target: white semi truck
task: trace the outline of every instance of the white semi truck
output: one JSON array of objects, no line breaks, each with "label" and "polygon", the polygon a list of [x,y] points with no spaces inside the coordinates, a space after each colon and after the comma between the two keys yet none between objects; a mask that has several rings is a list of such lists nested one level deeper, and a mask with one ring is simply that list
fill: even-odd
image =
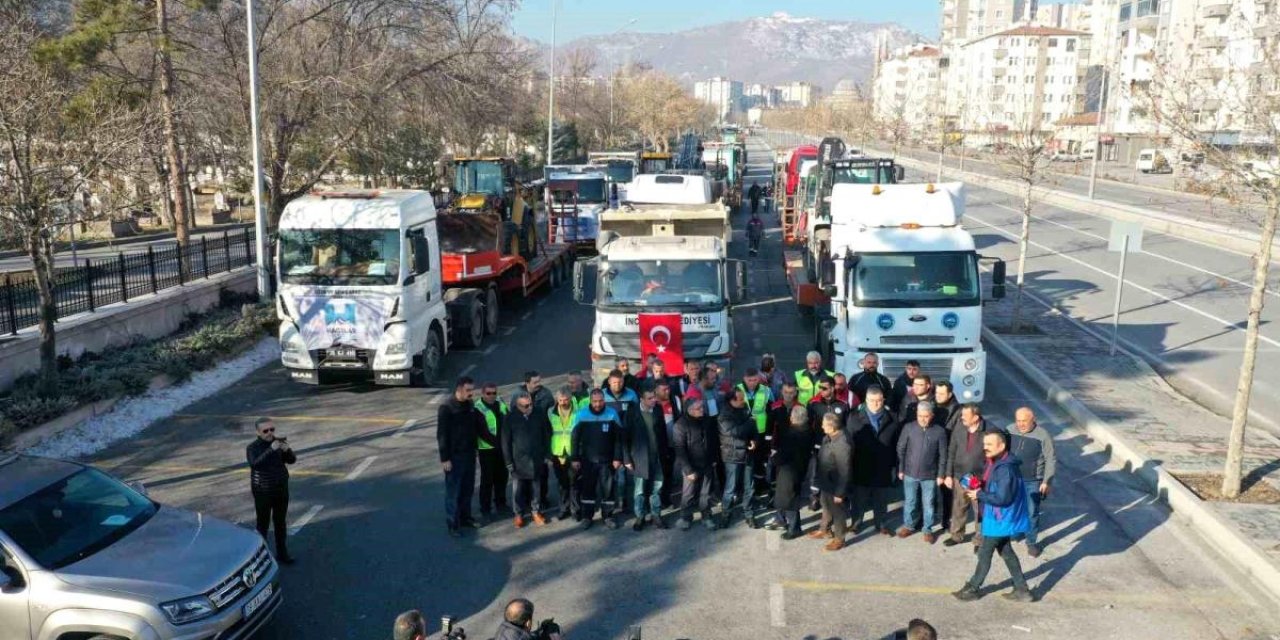
[{"label": "white semi truck", "polygon": [[[858,372],[862,358],[868,352],[879,353],[882,372],[900,372],[908,359],[919,360],[922,371],[936,380],[951,380],[960,402],[981,402],[985,396],[986,355],[981,342],[983,295],[979,273],[979,256],[971,234],[961,226],[965,195],[962,183],[930,184],[841,184],[833,186],[831,201],[831,264],[819,278],[830,301],[830,313],[818,313],[818,336],[838,372]],[[994,260],[991,299],[1004,297],[1005,263]]]},{"label": "white semi truck", "polygon": [[650,354],[642,353],[641,316],[646,314],[679,315],[683,359],[714,360],[729,372],[735,347],[731,308],[745,296],[745,267],[741,261],[728,259],[728,243],[731,231],[726,207],[720,203],[680,205],[628,205],[602,213],[600,235],[597,243],[598,257],[575,264],[575,300],[595,307],[595,322],[591,337],[590,354],[594,381],[602,382],[618,356],[638,360]]},{"label": "white semi truck", "polygon": [[283,211],[278,230],[277,259],[279,338],[282,362],[292,380],[317,385],[327,371],[368,375],[376,384],[405,385],[430,381],[437,374],[449,344],[449,313],[481,291],[451,290],[447,301],[442,285],[441,254],[432,195],[422,191],[395,190],[315,193],[293,200]]}]

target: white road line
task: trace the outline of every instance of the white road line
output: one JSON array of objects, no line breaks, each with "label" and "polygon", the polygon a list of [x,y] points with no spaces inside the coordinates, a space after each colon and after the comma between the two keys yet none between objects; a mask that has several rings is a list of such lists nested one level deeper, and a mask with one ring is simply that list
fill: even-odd
[{"label": "white road line", "polygon": [[532,315],[532,311],[527,311],[520,317],[520,321],[527,321]]},{"label": "white road line", "polygon": [[358,478],[364,471],[368,469],[377,458],[378,456],[374,455],[366,458],[351,471],[348,475],[343,478],[347,481],[352,481]]},{"label": "white road line", "polygon": [[767,532],[765,537],[766,541],[766,550],[770,552],[777,552],[780,548],[781,537],[774,532]]},{"label": "white road line", "polygon": [[[1140,253],[1164,260],[1173,264],[1224,280],[1245,288],[1247,290],[1252,290],[1252,285],[1243,281],[1215,272],[1163,255],[1144,250]],[[1080,234],[1106,242],[1110,242],[1108,238],[1039,216],[1033,216],[1033,219],[1076,232]],[[991,202],[987,204],[1021,215],[1021,210],[1005,205]],[[1280,291],[1267,290],[1265,294],[1280,298]]]},{"label": "white road line", "polygon": [[313,506],[298,519],[293,526],[289,528],[288,533],[291,537],[297,535],[303,527],[304,527],[323,509],[323,505],[318,504]]},{"label": "white road line", "polygon": [[390,436],[393,439],[398,439],[405,435],[410,430],[416,425],[418,421],[414,419],[406,420],[401,427]]},{"label": "white road line", "polygon": [[485,348],[482,352],[483,355],[488,356],[492,354],[499,346],[496,344],[492,344]]},{"label": "white road line", "polygon": [[465,376],[471,373],[475,369],[477,365],[473,363],[464,368],[459,374],[459,377]]},{"label": "white road line", "polygon": [[[1228,331],[1245,331],[1236,324],[1177,300],[1168,297],[1158,292],[1129,280],[1125,283],[1127,287],[1133,288],[1159,299],[1221,324]],[[1049,252],[1057,256],[1107,276],[1114,282],[1116,275],[1072,256],[1066,255],[1047,246],[1030,240],[1029,244]],[[996,231],[1016,240],[1019,235],[1003,230],[970,214],[970,218],[991,228]],[[1260,334],[1259,339],[1273,346],[1280,347],[1280,342]]]},{"label": "white road line", "polygon": [[504,337],[512,335],[516,331],[517,327],[513,326],[504,329],[502,333]]},{"label": "white road line", "polygon": [[769,604],[771,625],[776,628],[782,628],[786,626],[784,591],[783,586],[779,583],[775,583],[770,586],[769,595]]}]

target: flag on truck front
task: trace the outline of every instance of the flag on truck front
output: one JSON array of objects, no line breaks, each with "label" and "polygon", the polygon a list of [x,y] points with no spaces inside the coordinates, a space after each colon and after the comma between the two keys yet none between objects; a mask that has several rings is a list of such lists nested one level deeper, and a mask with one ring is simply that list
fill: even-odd
[{"label": "flag on truck front", "polygon": [[660,314],[642,314],[638,315],[642,361],[647,364],[650,355],[656,355],[664,362],[668,375],[679,375],[684,366],[682,340],[682,317],[680,313]]}]

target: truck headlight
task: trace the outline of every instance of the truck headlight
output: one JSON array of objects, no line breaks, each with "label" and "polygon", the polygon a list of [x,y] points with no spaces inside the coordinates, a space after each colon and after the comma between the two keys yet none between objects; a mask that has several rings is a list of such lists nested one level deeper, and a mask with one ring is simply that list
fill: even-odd
[{"label": "truck headlight", "polygon": [[976,381],[975,376],[971,375],[966,375],[962,380],[963,386],[971,387],[975,385]]},{"label": "truck headlight", "polygon": [[406,353],[407,349],[407,345],[404,341],[387,345],[385,352],[388,355],[402,355]]},{"label": "truck headlight", "polygon": [[196,596],[161,604],[160,607],[172,624],[181,625],[200,620],[216,614],[216,609],[211,601],[206,596]]},{"label": "truck headlight", "polygon": [[289,354],[300,354],[304,351],[303,346],[297,340],[290,339],[282,344],[282,352]]},{"label": "truck headlight", "polygon": [[977,360],[973,358],[970,358],[965,361],[963,366],[966,371],[971,371],[975,370],[978,366]]}]

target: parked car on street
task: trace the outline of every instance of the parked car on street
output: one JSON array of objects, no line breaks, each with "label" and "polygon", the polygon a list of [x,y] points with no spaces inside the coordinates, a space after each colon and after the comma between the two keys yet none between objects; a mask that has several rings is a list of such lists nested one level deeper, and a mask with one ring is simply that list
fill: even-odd
[{"label": "parked car on street", "polygon": [[1172,164],[1169,159],[1170,157],[1164,150],[1156,149],[1142,149],[1139,153],[1135,168],[1144,173],[1172,173]]},{"label": "parked car on street", "polygon": [[157,503],[140,491],[91,466],[41,457],[0,453],[0,638],[7,640],[164,640],[195,639],[242,640],[250,637],[273,616],[282,602],[277,565],[257,533],[222,520]]}]

